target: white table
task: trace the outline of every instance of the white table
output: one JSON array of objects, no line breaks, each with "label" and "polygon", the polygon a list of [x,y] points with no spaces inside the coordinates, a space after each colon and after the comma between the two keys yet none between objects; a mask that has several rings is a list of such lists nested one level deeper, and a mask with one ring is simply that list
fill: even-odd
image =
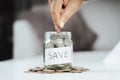
[{"label": "white table", "polygon": [[43,63],[42,56],[36,56],[28,59],[16,60],[12,60],[4,61],[0,62],[0,80],[120,80],[120,69],[119,69],[112,67],[106,65],[102,63],[102,61],[106,55],[107,55],[108,51],[93,51],[89,52],[80,52],[74,53],[74,64],[75,66],[79,66],[87,68],[91,69],[90,70],[89,72],[80,73],[76,73],[72,74],[71,73],[63,74],[42,74],[28,73],[24,73],[24,71],[37,66],[41,66]]}]

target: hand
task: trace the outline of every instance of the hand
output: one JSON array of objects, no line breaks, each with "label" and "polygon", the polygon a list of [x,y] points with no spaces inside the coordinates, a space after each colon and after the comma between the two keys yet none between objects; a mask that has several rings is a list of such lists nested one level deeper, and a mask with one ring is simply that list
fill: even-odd
[{"label": "hand", "polygon": [[57,28],[62,29],[63,28],[65,24],[69,19],[79,8],[82,3],[82,0],[49,0],[49,4],[50,12],[52,16],[54,24],[56,29],[59,29]]}]

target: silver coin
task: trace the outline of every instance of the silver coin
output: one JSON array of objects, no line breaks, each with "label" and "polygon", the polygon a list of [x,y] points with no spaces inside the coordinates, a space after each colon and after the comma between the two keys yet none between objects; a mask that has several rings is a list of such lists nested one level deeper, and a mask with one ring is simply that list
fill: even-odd
[{"label": "silver coin", "polygon": [[56,71],[54,70],[44,69],[43,72],[46,73],[54,73]]},{"label": "silver coin", "polygon": [[64,44],[66,47],[71,46],[72,42],[70,39],[65,39],[64,42]]},{"label": "silver coin", "polygon": [[62,43],[57,43],[53,45],[58,48],[60,47],[64,47],[64,44]]},{"label": "silver coin", "polygon": [[41,71],[45,68],[41,67],[36,67],[35,69],[39,71]]},{"label": "silver coin", "polygon": [[50,42],[46,44],[45,47],[46,48],[54,48],[54,44],[51,42]]}]

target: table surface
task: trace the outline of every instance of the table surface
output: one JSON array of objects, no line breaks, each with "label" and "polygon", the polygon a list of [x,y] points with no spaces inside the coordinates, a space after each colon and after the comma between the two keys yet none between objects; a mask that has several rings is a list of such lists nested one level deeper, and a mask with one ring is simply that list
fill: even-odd
[{"label": "table surface", "polygon": [[109,51],[92,51],[88,52],[86,51],[84,52],[75,52],[74,55],[74,64],[72,65],[86,68],[89,68],[90,70],[89,72],[79,73],[75,73],[71,74],[73,73],[56,74],[41,74],[29,73],[25,73],[23,72],[29,69],[29,68],[33,68],[38,66],[42,66],[43,64],[43,60],[42,56],[35,56],[31,58],[15,60],[16,59],[5,61],[0,62],[0,80],[44,80],[42,79],[47,80],[120,80],[120,69],[118,68],[112,67],[102,63],[103,60]]}]

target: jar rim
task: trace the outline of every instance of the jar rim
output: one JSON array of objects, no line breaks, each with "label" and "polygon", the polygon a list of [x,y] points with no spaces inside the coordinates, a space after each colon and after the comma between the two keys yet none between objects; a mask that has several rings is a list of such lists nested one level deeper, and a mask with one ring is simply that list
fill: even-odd
[{"label": "jar rim", "polygon": [[[59,32],[53,31],[48,31],[44,33],[47,34],[57,33]],[[69,31],[63,31],[58,33],[66,33],[71,34],[71,32]]]},{"label": "jar rim", "polygon": [[45,37],[46,39],[51,37],[49,36],[53,34],[57,34],[60,35],[58,34],[68,35],[71,39],[71,32],[69,31],[64,31],[57,33],[59,32],[53,31],[49,31],[45,32]]}]

